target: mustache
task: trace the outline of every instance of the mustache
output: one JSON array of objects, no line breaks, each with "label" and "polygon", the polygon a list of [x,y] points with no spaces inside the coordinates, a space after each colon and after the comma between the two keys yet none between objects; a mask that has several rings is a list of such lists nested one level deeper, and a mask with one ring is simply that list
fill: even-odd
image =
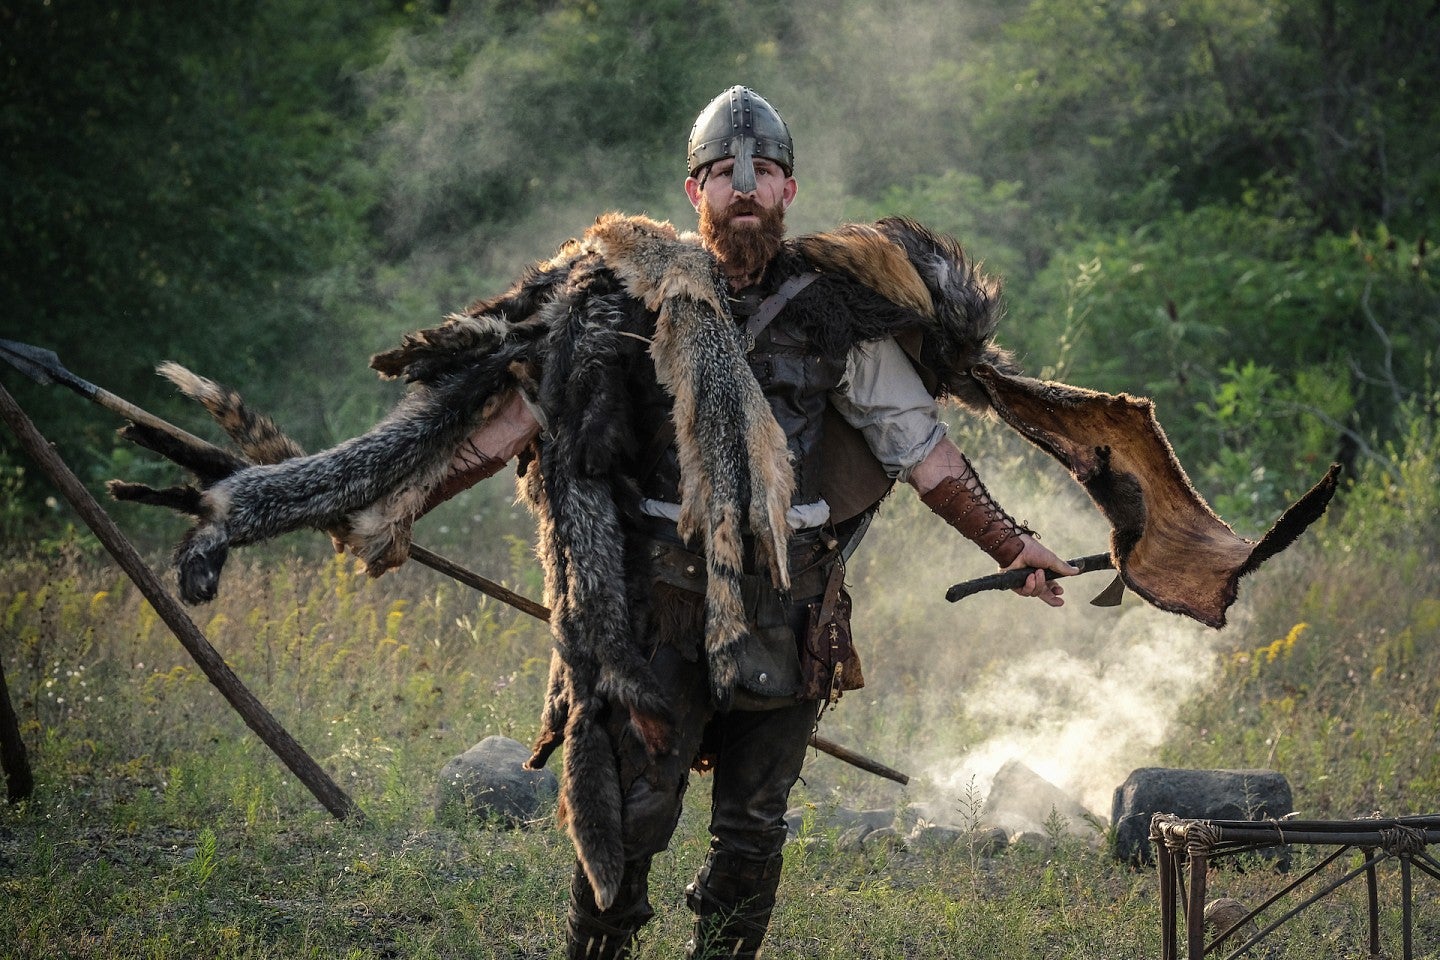
[{"label": "mustache", "polygon": [[765,211],[757,201],[742,198],[734,201],[717,218],[720,223],[725,224],[740,216],[750,215],[763,217]]}]

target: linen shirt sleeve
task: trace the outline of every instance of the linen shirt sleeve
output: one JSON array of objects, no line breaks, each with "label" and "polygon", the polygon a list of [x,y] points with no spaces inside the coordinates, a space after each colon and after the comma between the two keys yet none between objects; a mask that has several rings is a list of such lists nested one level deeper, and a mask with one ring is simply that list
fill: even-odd
[{"label": "linen shirt sleeve", "polygon": [[845,420],[861,432],[871,450],[891,477],[903,481],[945,435],[946,429],[934,400],[929,394],[901,348],[892,338],[855,345],[848,354],[844,378],[831,394],[831,403]]}]

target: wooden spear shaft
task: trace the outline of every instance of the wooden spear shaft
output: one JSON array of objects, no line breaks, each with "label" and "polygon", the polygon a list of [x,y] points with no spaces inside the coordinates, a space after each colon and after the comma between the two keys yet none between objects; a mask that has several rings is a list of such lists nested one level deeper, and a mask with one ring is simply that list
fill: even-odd
[{"label": "wooden spear shaft", "polygon": [[[469,570],[412,542],[409,555],[425,565],[459,582],[476,588],[542,621],[549,621],[550,609],[536,602],[492,583]],[[909,784],[909,777],[905,774],[816,734],[812,734],[808,743],[817,750],[872,774],[902,784]]]},{"label": "wooden spear shaft", "polygon": [[311,792],[326,809],[339,819],[364,820],[363,812],[246,687],[140,557],[139,553],[53,449],[4,387],[0,385],[0,413],[30,457],[47,474],[164,621],[213,684],[231,704],[247,724]]}]

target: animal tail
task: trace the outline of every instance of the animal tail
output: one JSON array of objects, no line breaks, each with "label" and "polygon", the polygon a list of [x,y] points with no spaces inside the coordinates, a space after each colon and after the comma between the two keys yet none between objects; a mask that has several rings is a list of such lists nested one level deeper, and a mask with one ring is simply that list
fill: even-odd
[{"label": "animal tail", "polygon": [[273,419],[250,408],[237,391],[194,373],[178,363],[167,361],[156,368],[158,373],[176,385],[182,393],[202,404],[216,422],[239,448],[246,459],[252,463],[269,464],[305,455],[304,449],[280,429]]}]

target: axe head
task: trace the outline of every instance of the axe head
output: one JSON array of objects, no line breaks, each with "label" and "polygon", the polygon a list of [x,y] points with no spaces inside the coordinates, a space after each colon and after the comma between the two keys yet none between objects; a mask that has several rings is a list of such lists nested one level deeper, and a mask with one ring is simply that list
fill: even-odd
[{"label": "axe head", "polygon": [[1091,600],[1090,604],[1099,607],[1111,607],[1120,606],[1125,588],[1123,581],[1118,574],[1108,586]]}]

